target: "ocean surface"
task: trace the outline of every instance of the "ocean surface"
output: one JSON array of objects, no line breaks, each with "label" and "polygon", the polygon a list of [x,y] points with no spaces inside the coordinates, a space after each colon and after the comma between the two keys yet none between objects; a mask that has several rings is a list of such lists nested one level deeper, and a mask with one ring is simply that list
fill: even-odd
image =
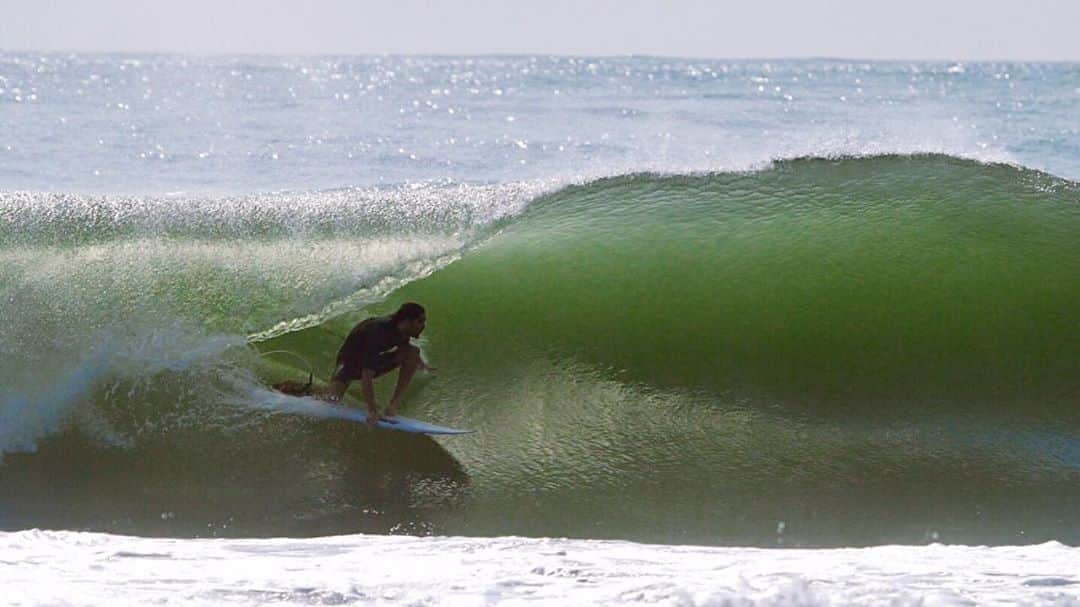
[{"label": "ocean surface", "polygon": [[[1080,64],[962,63],[535,57],[213,57],[0,53],[0,572],[9,604],[148,602],[259,604],[581,602],[621,604],[948,604],[1080,601],[1080,424]],[[445,438],[406,435],[296,414],[276,405],[265,385],[284,379],[327,381],[340,342],[357,321],[412,300],[425,304],[430,321],[418,345],[437,372],[416,378],[401,413],[477,433]],[[441,572],[429,581],[401,577],[411,567]],[[377,386],[383,403],[394,386],[388,378]],[[224,574],[209,564],[225,559],[237,567]]]}]

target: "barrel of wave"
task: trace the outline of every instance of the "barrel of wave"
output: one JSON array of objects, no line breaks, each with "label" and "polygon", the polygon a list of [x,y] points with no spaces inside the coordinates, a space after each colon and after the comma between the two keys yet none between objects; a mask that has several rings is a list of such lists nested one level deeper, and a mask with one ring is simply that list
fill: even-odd
[{"label": "barrel of wave", "polygon": [[666,177],[637,174],[569,188],[537,201],[526,214],[478,250],[432,276],[404,287],[393,299],[423,301],[432,312],[427,345],[433,356],[450,358],[474,377],[500,377],[525,360],[576,361],[604,374],[646,386],[706,393],[823,412],[947,409],[1009,415],[1074,416],[1080,370],[1080,220],[1077,185],[1025,169],[938,156],[794,160],[757,173]]}]

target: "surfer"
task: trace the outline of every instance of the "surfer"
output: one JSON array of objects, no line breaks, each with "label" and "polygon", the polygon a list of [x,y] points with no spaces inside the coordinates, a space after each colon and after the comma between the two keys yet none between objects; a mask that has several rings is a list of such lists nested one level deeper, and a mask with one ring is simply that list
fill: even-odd
[{"label": "surfer", "polygon": [[399,370],[394,392],[385,411],[385,417],[395,417],[400,400],[418,369],[435,370],[423,361],[418,348],[410,343],[410,339],[418,337],[425,328],[426,320],[426,310],[417,302],[403,303],[392,315],[365,319],[356,325],[347,336],[337,355],[336,367],[326,394],[328,400],[339,401],[353,380],[360,379],[363,399],[368,409],[368,422],[374,424],[379,418],[373,380],[395,369]]}]

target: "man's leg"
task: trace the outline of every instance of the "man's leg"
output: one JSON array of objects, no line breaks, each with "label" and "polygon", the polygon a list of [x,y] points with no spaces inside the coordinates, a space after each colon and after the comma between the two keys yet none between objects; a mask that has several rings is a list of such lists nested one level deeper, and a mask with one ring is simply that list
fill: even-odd
[{"label": "man's leg", "polygon": [[400,400],[410,383],[420,363],[420,356],[419,349],[415,346],[409,344],[398,348],[395,357],[399,367],[398,377],[394,392],[386,410],[386,415],[392,417],[396,415],[396,410]]},{"label": "man's leg", "polygon": [[327,388],[319,391],[318,397],[331,402],[340,402],[348,388],[352,380],[356,377],[355,372],[339,361],[339,363],[335,369]]},{"label": "man's leg", "polygon": [[325,392],[321,397],[332,402],[339,402],[346,391],[348,387],[348,383],[334,378],[329,384]]}]

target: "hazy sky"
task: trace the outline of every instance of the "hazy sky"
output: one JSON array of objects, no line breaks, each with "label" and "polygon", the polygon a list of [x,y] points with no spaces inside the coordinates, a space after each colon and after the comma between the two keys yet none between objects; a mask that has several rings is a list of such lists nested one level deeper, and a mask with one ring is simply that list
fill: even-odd
[{"label": "hazy sky", "polygon": [[370,2],[350,0],[0,0],[0,50],[161,51],[189,53],[364,54],[387,53],[440,54],[524,53],[590,55],[644,54],[695,57],[746,58],[805,57],[1056,60],[1080,61],[1080,0],[742,0],[738,1],[660,0],[467,0]]}]

